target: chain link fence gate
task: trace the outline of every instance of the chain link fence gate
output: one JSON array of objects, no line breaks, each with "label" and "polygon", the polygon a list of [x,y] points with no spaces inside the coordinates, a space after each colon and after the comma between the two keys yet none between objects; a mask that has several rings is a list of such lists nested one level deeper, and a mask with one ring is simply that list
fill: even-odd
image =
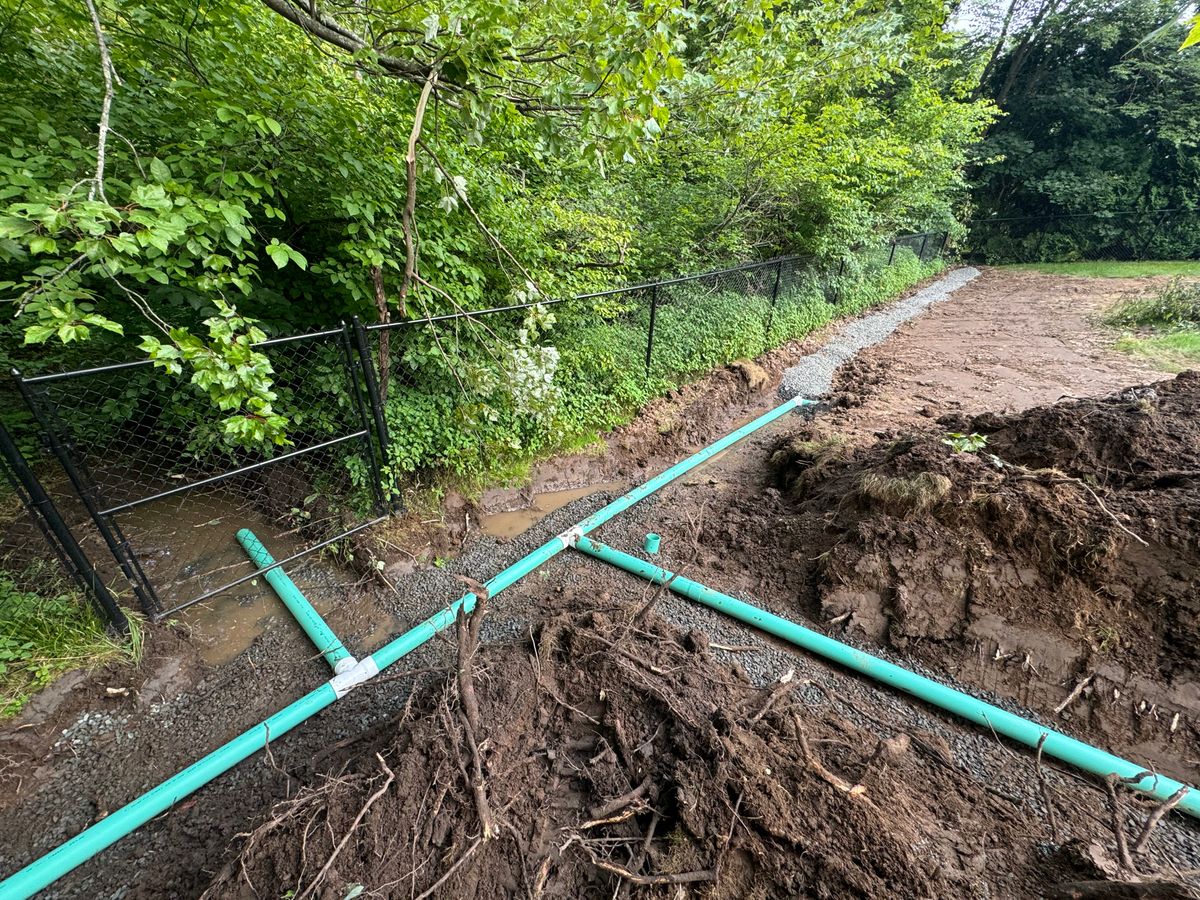
[{"label": "chain link fence gate", "polygon": [[353,349],[351,329],[346,327],[272,340],[256,346],[271,361],[276,410],[289,418],[288,446],[269,450],[236,448],[223,439],[223,413],[184,375],[169,375],[146,360],[29,377],[14,373],[18,388],[34,415],[49,448],[86,512],[88,523],[110,554],[118,575],[150,618],[158,620],[256,578],[268,569],[257,569],[233,539],[238,528],[251,527],[285,564],[335,544],[385,518],[375,427],[368,413],[361,361]]}]

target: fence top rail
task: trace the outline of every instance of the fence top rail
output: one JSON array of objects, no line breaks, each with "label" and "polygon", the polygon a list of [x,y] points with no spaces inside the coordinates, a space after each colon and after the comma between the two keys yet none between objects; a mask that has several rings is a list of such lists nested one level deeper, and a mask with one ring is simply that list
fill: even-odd
[{"label": "fence top rail", "polygon": [[[25,376],[14,366],[10,373],[26,383],[33,384],[101,374],[153,365],[154,360],[148,358],[140,359],[72,370]],[[273,338],[252,345],[255,349],[308,340],[327,338],[341,333],[341,327]]]},{"label": "fence top rail", "polygon": [[572,299],[583,300],[596,299],[628,292],[632,292],[679,284],[702,279],[753,269],[773,266],[811,257],[792,255],[764,260],[750,262],[722,269],[662,280],[646,282],[579,295]]},{"label": "fence top rail", "polygon": [[544,300],[478,310],[465,310],[458,312],[385,323],[375,323],[364,326],[365,330],[370,331],[390,330],[433,323],[455,319],[470,319],[510,311],[516,311],[541,306],[553,305],[583,298],[573,297]]},{"label": "fence top rail", "polygon": [[[555,305],[572,301],[596,299],[679,284],[728,274],[800,261],[814,261],[815,256],[789,255],[765,260],[753,261],[721,269],[661,280],[647,282],[567,297],[550,299],[478,310],[465,310],[457,312],[387,323],[375,323],[364,326],[367,331],[376,331],[405,328],[455,319],[469,319],[541,306]],[[77,369],[26,376],[15,366],[10,373],[25,384],[36,384],[109,373],[153,365],[153,360],[146,358]],[[339,334],[345,326],[294,335],[276,337],[254,344],[255,348],[269,347],[311,339],[327,338]],[[938,231],[898,235],[891,238],[892,243],[944,233]]]},{"label": "fence top rail", "polygon": [[1180,213],[1195,213],[1200,212],[1200,208],[1189,208],[1182,207],[1178,208],[1134,210],[1109,210],[1079,213],[1047,213],[1031,215],[1017,216],[987,217],[963,220],[964,226],[1002,222],[1028,222],[1046,220],[1077,218],[1100,218],[1141,215],[1153,216]]}]

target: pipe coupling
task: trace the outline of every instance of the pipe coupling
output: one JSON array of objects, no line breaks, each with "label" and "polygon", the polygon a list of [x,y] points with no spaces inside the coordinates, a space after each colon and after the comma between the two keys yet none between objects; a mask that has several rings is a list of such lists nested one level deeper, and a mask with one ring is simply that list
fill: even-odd
[{"label": "pipe coupling", "polygon": [[337,699],[341,699],[357,686],[375,677],[378,673],[379,669],[373,657],[369,656],[345,671],[334,675],[329,682],[335,693]]}]

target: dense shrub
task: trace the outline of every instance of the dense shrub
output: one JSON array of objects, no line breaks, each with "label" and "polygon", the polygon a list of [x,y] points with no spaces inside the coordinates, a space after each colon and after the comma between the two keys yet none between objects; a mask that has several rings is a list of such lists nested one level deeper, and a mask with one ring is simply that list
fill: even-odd
[{"label": "dense shrub", "polygon": [[1120,303],[1107,313],[1104,319],[1105,323],[1114,327],[1167,329],[1174,330],[1195,330],[1200,328],[1200,283],[1184,281],[1177,279],[1155,297],[1137,298]]}]

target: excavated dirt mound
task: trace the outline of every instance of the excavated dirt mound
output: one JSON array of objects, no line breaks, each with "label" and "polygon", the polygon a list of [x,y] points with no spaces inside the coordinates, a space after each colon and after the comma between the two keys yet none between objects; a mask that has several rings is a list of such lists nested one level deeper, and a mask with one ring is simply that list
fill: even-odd
[{"label": "excavated dirt mound", "polygon": [[[997,816],[981,784],[963,776],[932,738],[899,734],[884,740],[836,716],[816,685],[798,680],[766,690],[753,688],[739,668],[715,664],[702,633],[680,633],[654,617],[604,606],[584,615],[554,612],[522,642],[484,645],[473,659],[482,781],[476,780],[457,677],[435,678],[417,693],[385,733],[363,738],[350,750],[352,761],[276,807],[208,890],[207,897],[307,896],[340,900],[362,885],[367,896],[492,898],[510,896],[579,898],[624,896],[632,885],[647,896],[773,897],[912,897],[989,896],[989,884],[1018,885],[1015,896],[1032,896],[1046,886],[1098,874],[1077,847],[1047,852],[1044,825],[1034,811],[1011,808]],[[496,836],[483,842],[477,785],[485,795]]]},{"label": "excavated dirt mound", "polygon": [[1068,401],[1010,416],[989,415],[941,419],[938,426],[914,433],[881,435],[870,447],[848,448],[815,426],[785,441],[771,459],[794,535],[808,547],[805,577],[808,612],[884,643],[913,648],[933,642],[973,643],[986,637],[1076,665],[1099,663],[1166,682],[1200,676],[1200,420],[1200,374],[1185,373],[1170,381],[1124,391],[1106,399]]}]

